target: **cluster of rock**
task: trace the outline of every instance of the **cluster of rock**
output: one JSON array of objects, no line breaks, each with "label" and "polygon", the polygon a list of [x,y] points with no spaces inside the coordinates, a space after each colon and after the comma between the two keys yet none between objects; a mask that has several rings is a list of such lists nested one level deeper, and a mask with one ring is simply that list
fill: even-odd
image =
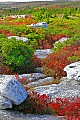
[{"label": "cluster of rock", "polygon": [[39,93],[40,94],[47,94],[49,96],[55,101],[57,97],[65,98],[65,97],[69,98],[78,97],[76,96],[80,97],[80,61],[78,62],[76,62],[66,66],[64,69],[67,73],[67,77],[65,77],[61,78],[61,82],[58,84],[54,84],[50,85],[42,86],[35,87],[35,91]]},{"label": "cluster of rock", "polygon": [[[13,104],[18,105],[22,103],[27,97],[28,95],[26,91],[19,81],[15,78],[15,75],[0,75],[0,109],[12,108],[12,106]],[[34,83],[38,85],[41,84],[37,82],[41,80],[42,82],[40,83],[45,82],[45,78],[47,83],[48,81],[49,80],[49,81],[53,79],[51,78],[49,79],[49,76],[47,79],[46,76],[44,74],[40,73],[33,73],[29,74],[25,74],[19,75],[20,78],[25,77],[29,84],[28,86],[30,86],[30,84],[32,85]]]},{"label": "cluster of rock", "polygon": [[[20,78],[24,77],[28,80],[28,84],[24,85],[24,87],[23,87],[18,80],[17,81],[14,75],[0,75],[0,109],[12,108],[12,106],[13,104],[18,105],[22,103],[27,97],[28,95],[24,88],[25,86],[26,88],[26,86],[31,88],[35,88],[33,89],[40,94],[40,95],[45,94],[49,96],[55,101],[57,97],[65,98],[65,97],[69,98],[78,97],[76,96],[80,97],[80,61],[78,62],[76,62],[66,66],[63,70],[67,72],[67,76],[62,78],[61,79],[59,84],[54,84],[48,85],[49,83],[54,81],[54,78],[52,77],[48,77],[41,73],[35,73],[19,75]],[[28,93],[32,91],[30,90],[29,90]]]}]

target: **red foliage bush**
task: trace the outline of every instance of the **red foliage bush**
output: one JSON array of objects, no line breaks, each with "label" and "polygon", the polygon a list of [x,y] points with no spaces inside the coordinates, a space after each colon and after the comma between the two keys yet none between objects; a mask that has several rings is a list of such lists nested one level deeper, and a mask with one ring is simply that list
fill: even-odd
[{"label": "red foliage bush", "polygon": [[70,100],[67,98],[62,99],[60,98],[56,98],[56,101],[53,105],[53,102],[50,103],[49,106],[52,110],[56,110],[58,115],[62,116],[71,117],[78,117],[80,114],[80,98],[76,97],[77,98],[71,98]]},{"label": "red foliage bush", "polygon": [[43,65],[43,60],[39,58],[38,59],[36,55],[35,55],[31,58],[32,66],[33,68],[42,67]]},{"label": "red foliage bush", "polygon": [[22,22],[15,22],[16,25],[24,25],[26,23]]},{"label": "red foliage bush", "polygon": [[42,49],[49,49],[53,47],[53,43],[54,43],[60,39],[64,37],[69,37],[69,36],[62,34],[58,34],[52,35],[54,34],[50,34],[48,35],[44,35],[45,40],[37,40],[38,42],[39,48]]},{"label": "red foliage bush", "polygon": [[18,74],[16,73],[15,72],[15,77],[20,83],[24,85],[28,83],[28,80],[24,77],[20,78]]},{"label": "red foliage bush", "polygon": [[[34,101],[33,102],[33,106],[32,104],[31,109],[32,112],[42,114],[42,113],[46,114],[44,113],[52,114],[60,116],[64,116],[65,117],[69,119],[67,120],[74,120],[75,117],[76,120],[80,120],[77,118],[80,118],[80,98],[78,97],[69,99],[67,98],[61,99],[63,98],[56,98],[56,101],[55,102],[49,97],[45,94],[41,95],[33,91],[29,93],[30,100]],[[26,113],[26,110],[25,111]]]},{"label": "red foliage bush", "polygon": [[3,34],[7,36],[14,36],[14,33],[13,33],[8,30],[0,30],[0,34]]},{"label": "red foliage bush", "polygon": [[62,34],[55,34],[53,37],[54,41],[58,41],[60,39],[64,37],[67,37],[68,39],[69,36]]},{"label": "red foliage bush", "polygon": [[0,67],[0,74],[10,74],[10,75],[15,73],[7,66],[4,67]]},{"label": "red foliage bush", "polygon": [[[63,69],[64,69],[64,67],[73,62],[70,58],[69,60],[70,57],[75,56],[80,59],[80,43],[76,43],[75,45],[71,46],[67,46],[63,48],[63,49],[56,53],[53,53],[49,55],[44,59],[44,63],[43,68],[46,66],[46,68],[47,68],[53,71],[52,77],[53,76],[55,78],[59,78],[59,79],[64,76],[66,75],[66,74]],[[44,75],[45,74],[47,74],[47,70],[45,69],[43,69]],[[74,59],[74,62],[78,60]]]}]

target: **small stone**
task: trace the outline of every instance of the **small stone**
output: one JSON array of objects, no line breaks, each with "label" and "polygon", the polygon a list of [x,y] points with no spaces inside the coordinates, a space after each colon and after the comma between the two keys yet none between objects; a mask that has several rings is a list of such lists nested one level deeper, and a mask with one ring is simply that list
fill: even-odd
[{"label": "small stone", "polygon": [[47,56],[48,55],[52,53],[53,51],[50,49],[39,49],[35,51],[34,54],[35,56],[36,54],[37,58],[46,58]]}]

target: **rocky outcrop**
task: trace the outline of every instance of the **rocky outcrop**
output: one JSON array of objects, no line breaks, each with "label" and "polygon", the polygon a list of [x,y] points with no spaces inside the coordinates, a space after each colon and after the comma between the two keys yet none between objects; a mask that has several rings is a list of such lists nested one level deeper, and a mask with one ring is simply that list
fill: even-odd
[{"label": "rocky outcrop", "polygon": [[22,85],[21,85],[19,81],[12,77],[8,76],[2,76],[0,79],[0,95],[5,97],[6,98],[14,104],[18,105],[19,104],[24,101],[27,97],[28,96],[26,91]]},{"label": "rocky outcrop", "polygon": [[[29,74],[23,74],[19,75],[21,74],[17,75],[21,78],[25,77],[28,81],[28,82],[32,82],[36,81],[40,79],[46,78],[46,75],[45,75],[41,73],[33,73]],[[1,78],[4,76],[7,77],[5,76],[9,77],[13,77],[11,78],[16,79],[15,75],[0,75],[0,79]]]},{"label": "rocky outcrop", "polygon": [[36,50],[34,53],[35,56],[36,54],[37,58],[46,58],[47,56],[48,55],[52,53],[53,51],[50,49],[40,49],[42,50],[38,49],[40,50]]},{"label": "rocky outcrop", "polygon": [[39,93],[40,95],[45,94],[49,96],[50,96],[55,102],[56,98],[60,97],[61,98],[66,98],[64,97],[71,98],[76,97],[76,96],[80,97],[80,83],[75,81],[76,80],[70,80],[66,77],[64,77],[59,84],[54,84],[50,85],[42,86],[35,87],[35,91]]},{"label": "rocky outcrop", "polygon": [[79,61],[77,62],[76,62],[66,66],[64,69],[65,72],[66,70],[67,74],[67,78],[70,79],[80,80],[80,61]]},{"label": "rocky outcrop", "polygon": [[12,108],[12,103],[6,98],[2,96],[0,96],[0,109]]},{"label": "rocky outcrop", "polygon": [[41,73],[32,73],[30,74],[25,74],[19,75],[20,78],[24,77],[28,80],[28,84],[30,82],[34,82],[40,79],[42,79],[46,77],[47,76]]},{"label": "rocky outcrop", "polygon": [[24,86],[27,87],[25,86],[32,88],[33,88],[37,86],[45,85],[49,84],[54,81],[54,78],[52,77],[47,77],[43,79],[39,79],[38,81],[32,82]]},{"label": "rocky outcrop", "polygon": [[61,81],[59,84],[55,84],[43,86],[38,86],[38,83],[37,85],[36,83],[37,87],[35,87],[35,91],[42,95],[43,94],[45,94],[49,96],[55,101],[57,97],[65,98],[65,97],[69,98],[78,97],[76,96],[80,97],[80,61],[76,62],[66,66],[64,69],[64,71],[68,72],[67,73],[67,77],[65,77],[61,78],[60,82]]}]

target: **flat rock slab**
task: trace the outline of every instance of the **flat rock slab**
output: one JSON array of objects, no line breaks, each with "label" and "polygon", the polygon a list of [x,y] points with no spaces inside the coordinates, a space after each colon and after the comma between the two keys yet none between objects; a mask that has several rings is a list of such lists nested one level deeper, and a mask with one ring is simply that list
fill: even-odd
[{"label": "flat rock slab", "polygon": [[[46,77],[47,76],[41,73],[32,73],[30,74],[19,74],[20,79],[21,78],[25,77],[28,81],[28,82],[32,82],[36,81],[40,79],[42,79]],[[0,77],[2,80],[2,77],[7,77],[5,76],[9,77],[13,77],[11,78],[16,79],[15,75],[1,75],[0,73]]]},{"label": "flat rock slab", "polygon": [[57,116],[59,117],[56,117],[48,115],[40,115],[28,114],[24,114],[17,111],[5,110],[0,110],[0,120],[67,120],[62,117]]},{"label": "flat rock slab", "polygon": [[46,58],[47,56],[48,55],[52,53],[53,51],[50,49],[39,49],[35,51],[34,54],[35,56],[36,54],[37,58]]},{"label": "flat rock slab", "polygon": [[62,81],[58,84],[54,84],[50,85],[42,86],[35,87],[35,91],[39,93],[40,95],[45,94],[52,98],[55,102],[56,98],[61,97],[61,98],[65,98],[65,97],[69,98],[78,97],[76,96],[80,97],[80,84],[75,82],[75,80],[69,80],[68,78],[64,77]]},{"label": "flat rock slab", "polygon": [[25,74],[19,75],[20,78],[25,77],[28,81],[29,82],[34,82],[40,79],[42,79],[46,77],[47,76],[41,73],[32,73],[30,74]]},{"label": "flat rock slab", "polygon": [[26,99],[28,95],[26,91],[22,85],[21,85],[19,81],[12,77],[8,76],[4,76],[0,77],[0,95],[3,96],[12,102],[12,103],[17,105],[21,103]]},{"label": "flat rock slab", "polygon": [[38,87],[36,86],[46,85],[54,81],[54,78],[52,77],[47,77],[43,79],[39,79],[38,81],[32,82],[24,86],[31,87]]}]

